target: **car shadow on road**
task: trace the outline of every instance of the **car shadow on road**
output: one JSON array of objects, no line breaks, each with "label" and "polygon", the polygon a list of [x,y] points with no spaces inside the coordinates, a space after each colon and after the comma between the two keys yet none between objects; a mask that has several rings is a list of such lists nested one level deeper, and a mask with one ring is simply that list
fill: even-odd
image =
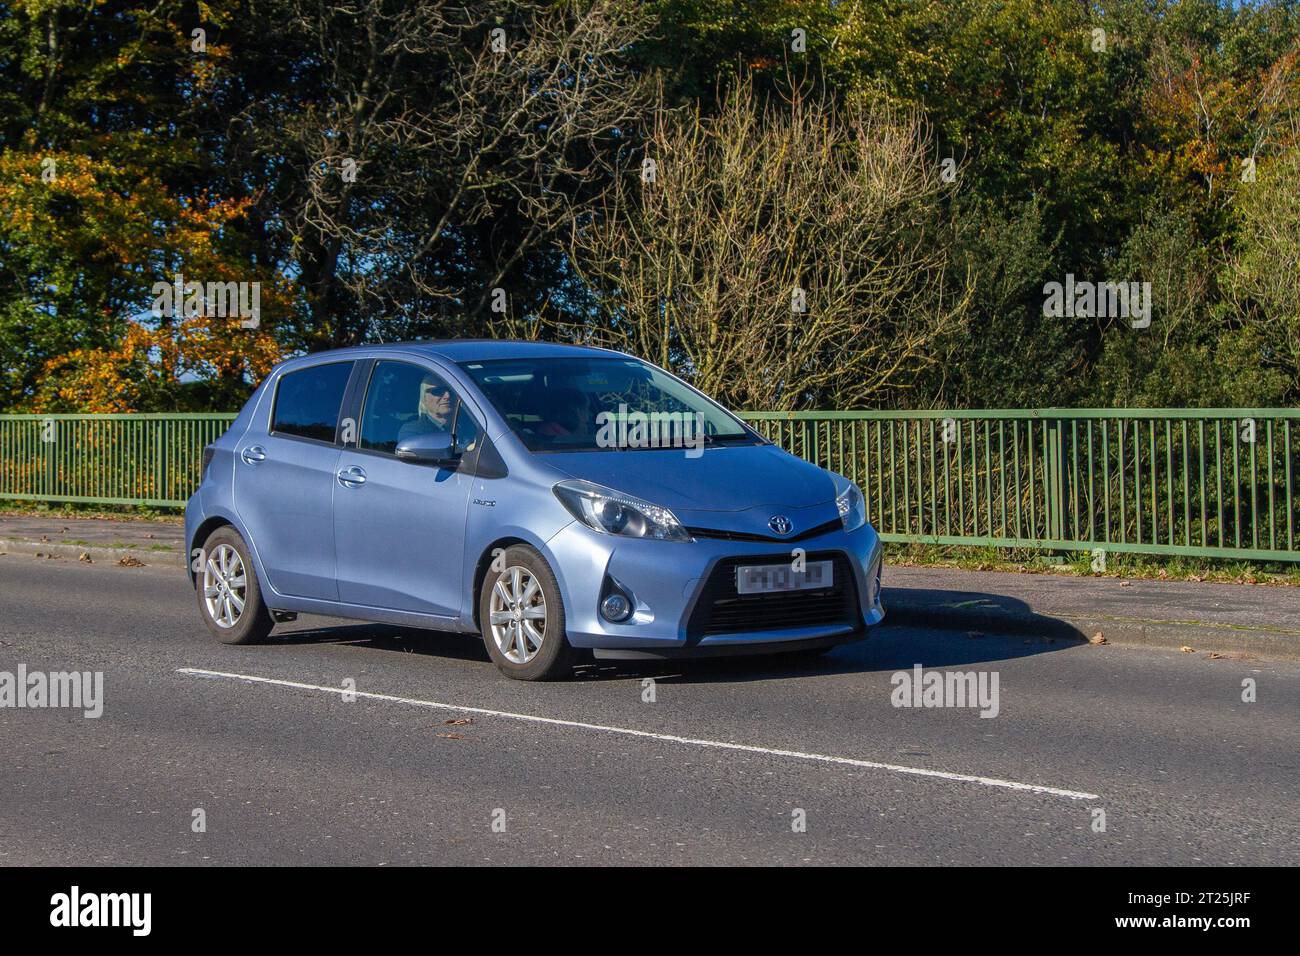
[{"label": "car shadow on road", "polygon": [[[681,683],[747,682],[854,673],[907,670],[918,664],[927,668],[959,668],[1049,653],[1087,644],[1069,623],[1032,612],[1026,604],[1003,595],[906,589],[906,601],[863,641],[837,647],[821,655],[779,654],[643,661],[583,660],[574,670],[574,680],[638,680],[646,678]],[[317,622],[309,618],[276,631],[272,641],[285,645],[330,643],[461,660],[491,663],[480,638],[474,635],[380,624]]]},{"label": "car shadow on road", "polygon": [[601,679],[629,679],[653,677],[657,680],[690,683],[747,682],[827,675],[906,670],[918,664],[926,668],[961,668],[1036,655],[1087,645],[1084,636],[1067,621],[1034,612],[1024,601],[1006,595],[937,589],[885,588],[886,623],[874,629],[868,639],[832,649],[821,655],[782,654],[656,662],[598,661],[577,676]]},{"label": "car shadow on road", "polygon": [[679,683],[735,683],[847,674],[907,670],[918,664],[926,668],[968,668],[1000,661],[1028,657],[1079,646],[1082,642],[1051,637],[987,634],[896,626],[881,626],[866,640],[837,647],[820,656],[785,654],[653,662],[598,661],[575,672],[578,678],[614,680],[653,677],[659,681]]},{"label": "car shadow on road", "polygon": [[293,625],[282,625],[273,632],[270,643],[281,645],[310,644],[339,644],[377,650],[441,657],[449,659],[491,662],[481,638],[476,635],[375,623],[328,623],[304,617]]}]

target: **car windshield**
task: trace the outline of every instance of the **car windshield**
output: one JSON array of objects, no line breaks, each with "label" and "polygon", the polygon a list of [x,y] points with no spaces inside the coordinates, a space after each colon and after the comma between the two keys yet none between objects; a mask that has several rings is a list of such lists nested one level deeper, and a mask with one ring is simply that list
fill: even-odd
[{"label": "car windshield", "polygon": [[649,448],[701,448],[705,445],[755,443],[762,440],[725,410],[654,366],[629,357],[493,359],[459,363],[531,451],[623,450]]}]

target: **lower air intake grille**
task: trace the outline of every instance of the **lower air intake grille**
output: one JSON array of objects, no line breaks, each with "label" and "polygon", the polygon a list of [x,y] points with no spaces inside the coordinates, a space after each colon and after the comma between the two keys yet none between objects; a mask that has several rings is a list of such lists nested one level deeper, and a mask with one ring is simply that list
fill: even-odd
[{"label": "lower air intake grille", "polygon": [[823,589],[740,595],[736,587],[736,568],[741,565],[788,563],[792,557],[787,553],[724,559],[716,566],[699,598],[688,624],[688,640],[694,641],[707,636],[771,631],[810,626],[859,625],[861,619],[850,561],[840,552],[808,553],[807,561],[833,560],[833,586]]}]

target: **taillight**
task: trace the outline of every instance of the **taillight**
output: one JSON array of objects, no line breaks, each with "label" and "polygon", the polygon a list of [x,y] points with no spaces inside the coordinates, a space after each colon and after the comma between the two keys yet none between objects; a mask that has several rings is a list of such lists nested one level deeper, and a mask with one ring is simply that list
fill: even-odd
[{"label": "taillight", "polygon": [[206,473],[211,462],[215,454],[215,446],[209,445],[203,449],[201,473],[201,483],[206,477]]}]

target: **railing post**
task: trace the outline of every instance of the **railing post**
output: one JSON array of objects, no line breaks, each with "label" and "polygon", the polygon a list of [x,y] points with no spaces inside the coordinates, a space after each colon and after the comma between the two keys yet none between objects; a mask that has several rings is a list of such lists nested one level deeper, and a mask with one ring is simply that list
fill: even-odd
[{"label": "railing post", "polygon": [[1047,430],[1047,457],[1045,462],[1046,494],[1045,506],[1048,518],[1048,537],[1054,540],[1062,540],[1065,536],[1064,532],[1066,525],[1066,506],[1063,433],[1060,418],[1052,418],[1045,423]]},{"label": "railing post", "polygon": [[150,422],[154,427],[154,455],[153,478],[153,498],[160,499],[164,498],[163,489],[164,470],[163,461],[163,432],[167,421],[161,419]]},{"label": "railing post", "polygon": [[53,420],[52,440],[46,441],[46,423],[38,420],[37,425],[38,438],[44,446],[44,487],[42,493],[48,496],[53,496],[57,494],[57,451],[59,435],[59,420]]}]

